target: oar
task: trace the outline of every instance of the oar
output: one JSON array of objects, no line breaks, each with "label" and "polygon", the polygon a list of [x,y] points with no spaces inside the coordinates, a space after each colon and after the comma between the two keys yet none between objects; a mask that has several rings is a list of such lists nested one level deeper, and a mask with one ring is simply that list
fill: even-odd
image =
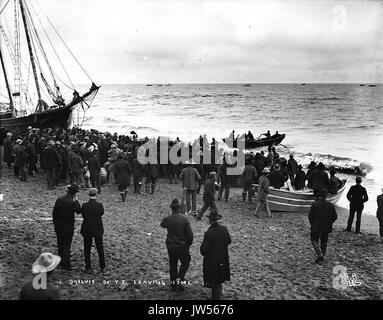
[{"label": "oar", "polygon": [[280,145],[285,148],[289,148],[288,147],[280,143],[279,145]]}]

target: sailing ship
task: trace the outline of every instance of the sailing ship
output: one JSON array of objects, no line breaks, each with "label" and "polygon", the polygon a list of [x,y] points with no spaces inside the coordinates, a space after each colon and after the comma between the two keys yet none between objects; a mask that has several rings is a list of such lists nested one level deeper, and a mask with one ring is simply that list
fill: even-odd
[{"label": "sailing ship", "polygon": [[[28,127],[39,128],[49,128],[60,127],[66,129],[74,125],[73,112],[77,110],[77,125],[80,125],[79,116],[81,109],[85,112],[91,105],[100,87],[96,85],[74,55],[42,8],[36,9],[37,1],[23,0],[0,1],[0,59],[6,91],[6,96],[0,92],[0,97],[7,97],[7,102],[0,103],[0,136],[5,135],[9,130],[17,134],[26,131]],[[76,89],[58,53],[57,43],[53,41],[47,31],[46,24],[50,27],[62,46],[70,53],[74,61],[86,76],[91,83],[90,89],[82,94]],[[51,59],[46,49],[46,43],[49,43],[51,51],[57,59],[56,64],[60,66],[68,79],[65,83],[52,66]],[[74,92],[68,103],[64,98],[59,83]],[[6,18],[10,18],[14,25],[13,32],[9,27],[9,22]],[[43,12],[45,20],[39,17]],[[10,78],[13,73],[13,84]],[[36,30],[42,30],[41,35]],[[47,40],[44,45],[43,39]]]}]

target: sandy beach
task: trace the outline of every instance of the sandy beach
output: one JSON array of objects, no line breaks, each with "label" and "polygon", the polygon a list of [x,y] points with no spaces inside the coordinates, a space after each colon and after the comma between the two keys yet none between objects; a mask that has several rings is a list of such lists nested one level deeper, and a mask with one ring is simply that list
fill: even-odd
[{"label": "sandy beach", "polygon": [[[234,189],[228,203],[217,201],[218,210],[223,216],[222,224],[227,226],[232,238],[232,243],[229,248],[232,280],[224,284],[224,300],[242,299],[246,300],[263,299],[381,299],[383,295],[383,264],[382,245],[377,234],[378,228],[376,218],[363,215],[361,235],[343,232],[348,211],[338,207],[338,220],[330,237],[327,259],[323,265],[313,263],[315,255],[310,242],[307,214],[275,213],[272,219],[254,217],[254,205],[240,202]],[[207,218],[197,222],[194,217],[189,216],[194,234],[194,242],[191,248],[192,261],[187,276],[186,292],[175,293],[170,290],[168,282],[168,258],[165,243],[166,231],[159,226],[162,218],[170,213],[169,204],[174,197],[181,197],[181,185],[170,185],[167,180],[160,180],[158,189],[153,196],[135,195],[130,189],[126,204],[121,202],[115,185],[105,185],[99,198],[105,208],[104,225],[105,229],[104,242],[107,264],[111,274],[105,276],[98,273],[98,261],[96,250],[92,250],[92,262],[96,273],[90,276],[82,272],[84,265],[82,237],[79,232],[82,220],[78,217],[72,248],[72,272],[55,271],[52,280],[62,288],[64,299],[154,299],[159,300],[208,299],[210,291],[202,286],[202,257],[198,251],[208,224]],[[28,182],[16,181],[10,169],[2,167],[1,190],[5,199],[0,205],[0,299],[17,299],[23,283],[31,278],[31,265],[41,252],[56,252],[56,240],[51,219],[52,208],[57,197],[65,193],[65,185],[49,192],[45,184],[45,174],[30,178]],[[337,290],[333,288],[333,268],[337,265],[345,266],[350,277],[354,273],[361,285]],[[78,198],[81,203],[87,201],[87,191],[81,191]],[[198,207],[202,205],[202,196],[197,196]]]}]

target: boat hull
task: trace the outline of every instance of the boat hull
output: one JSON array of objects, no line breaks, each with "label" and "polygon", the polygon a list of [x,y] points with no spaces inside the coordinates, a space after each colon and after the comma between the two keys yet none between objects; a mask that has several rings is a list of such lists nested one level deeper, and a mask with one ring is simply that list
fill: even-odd
[{"label": "boat hull", "polygon": [[[271,211],[296,212],[308,212],[311,206],[315,200],[313,192],[300,192],[277,189],[270,187],[269,190],[268,200],[269,206]],[[337,194],[333,195],[329,195],[325,198],[331,203],[336,204],[341,197],[346,187],[347,180],[343,180],[344,185],[339,189]],[[256,191],[259,185],[254,185]]]},{"label": "boat hull", "polygon": [[47,128],[60,127],[65,129],[69,127],[71,122],[71,118],[73,106],[67,106],[63,107],[57,108],[47,110],[42,112],[37,112],[30,115],[24,117],[12,118],[0,118],[0,129],[2,132],[7,131],[12,131],[16,133],[26,131],[29,126],[42,129]]},{"label": "boat hull", "polygon": [[247,140],[245,143],[246,150],[247,149],[251,149],[268,146],[277,145],[281,143],[285,138],[286,135],[285,134],[281,134],[283,135],[273,136],[269,138],[266,138],[254,140]]}]

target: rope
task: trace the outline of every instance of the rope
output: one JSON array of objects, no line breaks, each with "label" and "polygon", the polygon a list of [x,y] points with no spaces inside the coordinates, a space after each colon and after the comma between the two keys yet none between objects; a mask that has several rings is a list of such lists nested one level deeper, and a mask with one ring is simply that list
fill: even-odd
[{"label": "rope", "polygon": [[76,90],[74,85],[68,73],[53,44],[47,33],[45,28],[40,19],[32,3],[33,2],[29,2],[31,7],[37,18],[43,30],[45,35],[51,46],[58,60],[70,83],[72,87],[73,88],[70,87],[59,78],[56,73],[53,72],[56,77],[65,85],[72,90]]},{"label": "rope", "polygon": [[43,13],[49,23],[53,29],[64,45],[72,56],[73,58],[82,70],[84,73],[92,83],[94,82],[87,72],[80,63],[66,43],[61,36],[45,12],[40,5],[38,1],[36,1],[40,9]]},{"label": "rope", "polygon": [[2,9],[1,8],[0,15],[1,15],[9,3],[10,0],[7,1],[7,2]]}]

